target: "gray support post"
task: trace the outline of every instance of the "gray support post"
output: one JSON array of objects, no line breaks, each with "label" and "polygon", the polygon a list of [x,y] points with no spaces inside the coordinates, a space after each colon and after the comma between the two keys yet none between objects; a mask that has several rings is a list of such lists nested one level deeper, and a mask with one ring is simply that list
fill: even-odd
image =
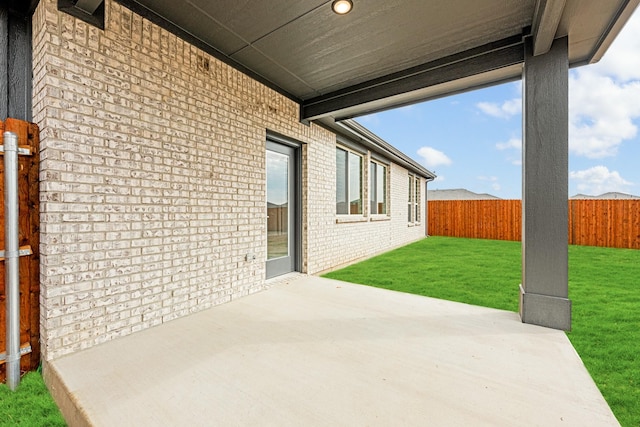
[{"label": "gray support post", "polygon": [[539,56],[533,56],[531,38],[525,42],[525,58],[523,74],[523,183],[522,206],[522,283],[520,289],[520,315],[523,322],[564,330],[571,330],[571,302],[568,298],[568,37],[554,40],[550,52]]},{"label": "gray support post", "polygon": [[20,314],[19,281],[18,204],[18,138],[16,134],[11,132],[4,132],[4,183],[5,233],[5,278],[6,300],[6,383],[10,390],[15,390],[20,382]]}]

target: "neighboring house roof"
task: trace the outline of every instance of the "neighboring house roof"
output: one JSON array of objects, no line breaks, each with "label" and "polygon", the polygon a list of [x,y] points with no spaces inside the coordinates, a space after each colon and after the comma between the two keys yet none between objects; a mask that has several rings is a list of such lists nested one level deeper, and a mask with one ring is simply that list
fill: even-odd
[{"label": "neighboring house roof", "polygon": [[411,172],[416,174],[430,181],[436,178],[436,175],[421,165],[416,161],[393,146],[354,120],[350,119],[346,119],[339,122],[327,123],[323,123],[322,125],[337,134],[365,147],[406,168]]},{"label": "neighboring house roof", "polygon": [[591,195],[577,194],[571,197],[571,199],[640,199],[640,196],[633,195],[625,193],[617,192],[608,192],[600,195],[594,196]]},{"label": "neighboring house roof", "polygon": [[437,189],[435,190],[428,190],[427,195],[427,200],[496,200],[501,198],[485,193],[477,193],[464,189]]}]

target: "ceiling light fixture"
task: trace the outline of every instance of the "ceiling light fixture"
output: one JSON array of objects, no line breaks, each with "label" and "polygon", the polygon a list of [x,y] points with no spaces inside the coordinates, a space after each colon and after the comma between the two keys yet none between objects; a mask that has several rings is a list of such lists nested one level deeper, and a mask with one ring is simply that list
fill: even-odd
[{"label": "ceiling light fixture", "polygon": [[344,15],[348,13],[352,10],[353,6],[353,2],[350,0],[334,0],[332,3],[332,9],[335,13],[340,15]]}]

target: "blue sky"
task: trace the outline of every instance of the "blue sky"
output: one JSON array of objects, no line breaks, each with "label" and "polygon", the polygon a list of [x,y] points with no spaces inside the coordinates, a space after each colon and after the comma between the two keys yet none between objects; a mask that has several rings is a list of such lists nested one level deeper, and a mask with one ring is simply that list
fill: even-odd
[{"label": "blue sky", "polygon": [[[504,198],[521,198],[521,140],[522,136],[521,95],[521,82],[514,82],[358,118],[359,122],[384,139],[437,174],[437,180],[429,184],[429,189],[466,188],[475,192],[492,194]],[[595,195],[610,191],[640,194],[640,50],[640,9],[627,23],[613,44],[599,63],[570,70],[569,80],[569,196],[579,193]]]}]

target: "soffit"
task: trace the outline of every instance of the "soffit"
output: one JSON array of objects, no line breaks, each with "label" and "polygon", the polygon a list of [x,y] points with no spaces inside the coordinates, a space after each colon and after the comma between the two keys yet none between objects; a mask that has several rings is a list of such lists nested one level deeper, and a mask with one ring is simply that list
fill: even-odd
[{"label": "soffit", "polygon": [[[215,55],[301,103],[303,107],[340,96],[347,98],[354,88],[373,93],[381,82],[394,82],[399,75],[406,77],[425,64],[438,64],[434,67],[426,67],[420,72],[440,73],[443,58],[458,62],[462,58],[472,59],[476,48],[499,41],[528,34],[542,5],[560,2],[557,29],[553,38],[569,35],[569,62],[574,66],[598,60],[640,0],[354,0],[354,10],[346,16],[338,16],[331,11],[331,0],[116,0],[151,19],[163,21],[183,35],[190,37]],[[488,49],[482,66],[469,75],[459,71],[450,73],[447,79],[425,79],[425,88],[397,85],[393,93],[382,91],[375,101],[326,107],[302,118],[331,117],[335,119],[354,116],[407,103],[520,77],[519,57],[501,60],[498,53]]]}]

